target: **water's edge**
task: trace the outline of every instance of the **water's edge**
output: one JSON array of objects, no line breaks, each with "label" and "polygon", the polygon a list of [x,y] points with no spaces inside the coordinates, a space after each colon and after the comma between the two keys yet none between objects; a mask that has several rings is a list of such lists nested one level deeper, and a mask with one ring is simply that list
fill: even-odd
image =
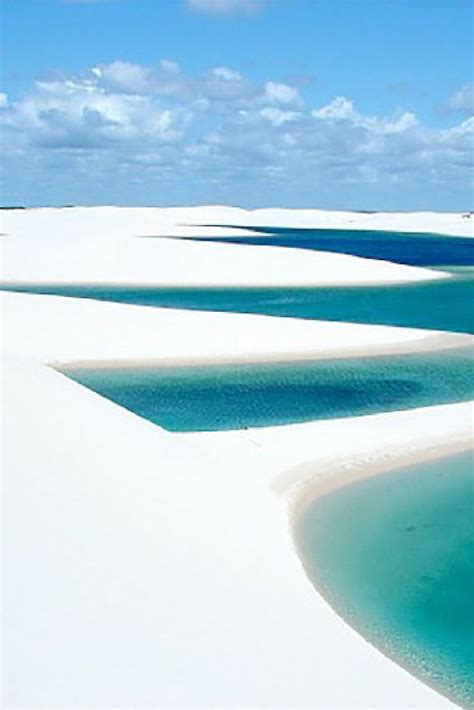
[{"label": "water's edge", "polygon": [[460,707],[474,707],[474,703],[466,705],[466,700],[448,691],[446,687],[435,682],[415,664],[411,665],[387,644],[381,643],[380,637],[377,640],[358,623],[354,623],[354,616],[345,612],[340,603],[335,603],[334,593],[323,583],[315,579],[314,571],[315,561],[308,556],[307,546],[304,536],[304,522],[314,505],[324,504],[324,499],[336,495],[341,491],[355,487],[371,478],[386,478],[394,474],[405,473],[424,464],[448,462],[459,455],[468,454],[472,457],[474,453],[472,434],[454,441],[448,441],[435,444],[429,449],[422,448],[417,451],[396,453],[387,460],[385,453],[380,456],[380,461],[370,463],[354,460],[354,465],[350,474],[339,462],[334,461],[334,476],[328,470],[324,476],[319,479],[313,468],[313,475],[309,477],[306,471],[306,482],[304,482],[305,470],[311,466],[300,467],[303,483],[298,484],[298,469],[293,472],[288,481],[284,482],[279,493],[286,493],[289,505],[289,528],[295,552],[301,563],[304,572],[310,584],[349,628],[389,659],[422,682]]}]

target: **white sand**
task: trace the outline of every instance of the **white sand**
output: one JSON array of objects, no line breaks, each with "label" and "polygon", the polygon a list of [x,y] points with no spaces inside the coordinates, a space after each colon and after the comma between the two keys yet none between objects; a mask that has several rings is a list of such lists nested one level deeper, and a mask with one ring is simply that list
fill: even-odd
[{"label": "white sand", "polygon": [[234,362],[362,356],[369,352],[373,354],[400,353],[474,345],[474,336],[415,329],[315,321],[254,315],[164,309],[43,295],[3,293],[0,297],[3,308],[3,328],[5,336],[5,348],[34,360],[48,363],[85,361],[109,365],[116,361],[132,361],[138,364],[181,364],[215,362]]},{"label": "white sand", "polygon": [[[328,469],[335,474],[382,460],[395,463],[403,451],[420,458],[433,448],[464,447],[471,433],[471,404],[460,404],[349,419],[234,432],[172,434],[132,414],[47,367],[45,362],[120,358],[161,361],[266,359],[348,352],[390,352],[452,345],[456,337],[411,330],[226,314],[191,313],[44,296],[8,294],[2,297],[4,362],[3,369],[4,574],[5,707],[304,708],[442,708],[454,705],[408,674],[365,641],[332,611],[309,582],[293,546],[288,514],[297,493]],[[9,279],[33,278],[42,272],[30,250],[37,238],[36,258],[48,239],[65,252],[55,268],[68,263],[75,280],[87,280],[86,261],[80,257],[79,235],[48,236],[48,218],[40,217],[41,237],[30,222],[31,233],[5,239],[19,242],[8,268]],[[123,272],[122,261],[104,257],[103,272],[111,281]],[[362,259],[365,277],[382,281],[384,265]],[[198,270],[193,251],[183,252],[182,273]],[[101,241],[104,254],[115,255],[115,237]],[[275,269],[284,274],[287,255],[275,256]]]},{"label": "white sand", "polygon": [[[423,269],[378,261],[376,270],[370,260],[337,254],[287,249],[282,253],[278,248],[206,243],[184,242],[174,239],[137,238],[137,235],[188,236],[231,234],[233,230],[204,227],[198,228],[183,226],[183,222],[201,225],[210,221],[252,223],[252,218],[263,224],[284,223],[291,218],[292,212],[279,210],[248,212],[231,208],[141,209],[140,208],[96,208],[45,209],[6,211],[2,216],[2,281],[7,282],[68,282],[137,283],[167,286],[220,285],[308,285],[346,283],[402,282],[443,278],[443,274]],[[445,220],[452,230],[464,228],[464,222],[458,215]],[[296,213],[294,220],[304,221],[306,213]],[[433,228],[432,220],[426,219],[426,227]],[[415,214],[414,224],[420,223]]]},{"label": "white sand", "polygon": [[353,229],[381,230],[423,233],[433,233],[462,236],[473,236],[474,222],[474,214],[469,219],[462,213],[413,212],[389,213],[385,212],[363,213],[344,211],[332,211],[313,209],[265,209],[247,210],[217,206],[194,208],[194,214],[191,208],[173,208],[172,213],[173,219],[182,224],[224,224],[242,227],[251,226],[278,226],[283,227]]},{"label": "white sand", "polygon": [[[248,234],[247,228],[254,226],[308,227],[388,230],[447,234],[472,237],[474,228],[474,214],[468,220],[460,213],[415,212],[399,213],[378,212],[373,214],[311,209],[266,209],[246,210],[234,207],[217,205],[210,206],[167,208],[131,208],[107,206],[66,208],[62,209],[50,208],[4,211],[2,215],[3,225],[2,232],[27,237],[38,235],[44,237],[58,235],[72,239],[83,236],[103,236],[110,234],[117,236],[221,236],[229,234]],[[214,225],[233,225],[241,228],[234,232]]]}]

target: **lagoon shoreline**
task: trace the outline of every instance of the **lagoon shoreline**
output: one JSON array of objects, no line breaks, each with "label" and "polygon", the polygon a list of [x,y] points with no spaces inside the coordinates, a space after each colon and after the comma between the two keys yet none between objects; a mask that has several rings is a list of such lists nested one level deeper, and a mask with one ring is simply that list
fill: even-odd
[{"label": "lagoon shoreline", "polygon": [[380,636],[376,643],[373,639],[373,635],[362,630],[359,623],[354,626],[352,616],[357,617],[357,611],[350,613],[341,611],[341,604],[334,604],[335,589],[331,590],[324,578],[324,574],[315,575],[315,571],[318,567],[317,561],[309,558],[304,534],[304,520],[312,506],[338,491],[374,477],[382,477],[397,473],[407,473],[421,464],[448,460],[460,454],[469,453],[474,464],[474,443],[470,432],[464,439],[460,438],[456,441],[446,441],[433,446],[415,451],[394,454],[387,453],[389,460],[372,461],[368,466],[365,461],[355,461],[351,464],[357,469],[348,473],[350,462],[346,464],[343,472],[341,466],[321,479],[319,485],[314,481],[306,484],[290,502],[290,525],[295,547],[305,573],[319,594],[332,606],[338,609],[338,613],[369,643],[373,645],[389,658],[398,663],[410,673],[419,678],[437,692],[441,693],[454,703],[460,703],[460,697],[452,694],[446,687],[446,678],[444,685],[431,680],[429,673],[417,667],[416,662],[410,663],[404,659],[400,648],[397,654],[388,641]]},{"label": "lagoon shoreline", "polygon": [[391,355],[399,355],[451,351],[456,351],[474,346],[474,337],[463,334],[442,335],[436,334],[428,334],[413,342],[382,344],[349,348],[316,350],[303,353],[300,351],[275,353],[271,352],[245,355],[225,355],[212,357],[178,358],[171,357],[162,359],[108,359],[60,361],[52,361],[45,364],[55,369],[65,369],[69,370],[82,369],[105,369],[109,370],[126,368],[141,369],[155,368],[172,369],[213,366],[270,364],[283,365],[292,362],[315,362],[319,361],[385,357]]},{"label": "lagoon shoreline", "polygon": [[[375,476],[383,476],[393,471],[466,452],[474,449],[472,426],[468,424],[463,432],[459,431],[443,440],[441,436],[420,445],[404,446],[371,453],[369,457],[346,458],[342,461],[337,459],[314,465],[308,462],[282,475],[274,484],[274,489],[279,492],[283,490],[288,503],[290,524],[293,531],[297,529],[301,517],[313,502],[344,487]],[[470,407],[474,415],[474,408]]]}]

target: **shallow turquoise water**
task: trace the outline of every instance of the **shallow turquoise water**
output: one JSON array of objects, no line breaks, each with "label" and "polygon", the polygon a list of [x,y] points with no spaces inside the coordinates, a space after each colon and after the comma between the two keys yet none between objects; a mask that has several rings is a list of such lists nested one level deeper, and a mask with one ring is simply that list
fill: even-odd
[{"label": "shallow turquoise water", "polygon": [[173,431],[188,431],[237,429],[361,415],[469,400],[474,398],[474,348],[458,348],[439,352],[327,360],[278,364],[254,364],[168,368],[115,367],[110,369],[98,368],[61,368],[63,372],[73,379],[139,415]]},{"label": "shallow turquoise water", "polygon": [[322,320],[391,325],[458,332],[474,333],[474,273],[470,270],[456,270],[456,277],[429,282],[375,286],[349,286],[306,288],[167,288],[96,285],[55,284],[3,286],[3,290],[87,298],[133,304],[185,309],[251,313]]},{"label": "shallow turquoise water", "polygon": [[310,577],[336,610],[368,639],[423,680],[465,707],[474,705],[474,492],[473,459],[470,453],[422,464],[348,485],[313,502],[300,519],[298,541]]}]

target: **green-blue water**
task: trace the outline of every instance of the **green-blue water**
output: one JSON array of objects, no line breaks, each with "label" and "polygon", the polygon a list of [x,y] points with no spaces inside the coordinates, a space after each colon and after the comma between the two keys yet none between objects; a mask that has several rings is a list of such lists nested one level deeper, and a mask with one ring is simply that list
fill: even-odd
[{"label": "green-blue water", "polygon": [[472,454],[462,454],[422,464],[349,485],[314,501],[301,517],[297,538],[309,576],[336,610],[369,640],[423,680],[465,707],[474,706],[474,483]]},{"label": "green-blue water", "polygon": [[20,284],[13,286],[2,286],[3,290],[87,298],[133,304],[173,308],[250,313],[323,320],[413,327],[458,332],[474,333],[474,274],[472,270],[456,270],[451,278],[418,283],[394,284],[375,286],[347,286],[304,288],[169,288],[66,284]]},{"label": "green-blue water", "polygon": [[167,368],[114,367],[110,369],[98,368],[61,368],[64,374],[135,413],[173,431],[208,431],[277,425],[323,419],[354,416],[469,400],[474,398],[474,348],[458,348],[439,352],[270,364],[254,364]]}]

